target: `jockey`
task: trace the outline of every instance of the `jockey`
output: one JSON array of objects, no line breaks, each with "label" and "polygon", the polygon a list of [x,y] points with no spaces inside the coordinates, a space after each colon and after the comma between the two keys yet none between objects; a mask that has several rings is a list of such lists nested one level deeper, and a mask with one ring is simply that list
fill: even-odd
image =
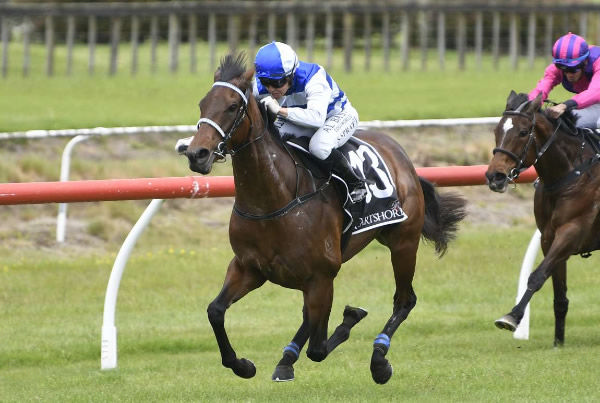
[{"label": "jockey", "polygon": [[359,122],[358,113],[352,106],[346,95],[320,65],[299,61],[295,52],[289,45],[279,42],[271,42],[258,50],[255,60],[255,79],[253,85],[254,96],[265,106],[268,111],[276,116],[275,125],[279,130],[281,136],[310,137],[309,152],[342,177],[348,185],[351,199],[353,204],[365,198],[367,193],[365,180],[361,178],[354,172],[346,158],[337,148],[345,144],[355,131]]},{"label": "jockey", "polygon": [[600,127],[600,47],[588,45],[582,37],[570,32],[557,40],[552,49],[553,63],[546,68],[543,77],[529,94],[530,101],[541,93],[544,100],[548,97],[549,92],[557,85],[561,83],[565,89],[576,94],[568,100],[546,109],[551,117],[557,118],[567,110],[571,110],[577,118],[576,127],[585,127],[595,129]]}]

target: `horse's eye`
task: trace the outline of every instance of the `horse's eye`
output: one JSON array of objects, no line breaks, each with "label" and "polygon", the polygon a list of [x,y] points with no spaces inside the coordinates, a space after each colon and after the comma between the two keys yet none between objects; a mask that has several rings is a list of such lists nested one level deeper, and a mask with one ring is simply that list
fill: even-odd
[{"label": "horse's eye", "polygon": [[230,105],[230,107],[228,109],[229,112],[234,112],[236,111],[238,107],[237,104],[233,103],[235,104]]},{"label": "horse's eye", "polygon": [[522,137],[528,136],[530,132],[528,130],[524,129],[519,132],[519,136]]}]

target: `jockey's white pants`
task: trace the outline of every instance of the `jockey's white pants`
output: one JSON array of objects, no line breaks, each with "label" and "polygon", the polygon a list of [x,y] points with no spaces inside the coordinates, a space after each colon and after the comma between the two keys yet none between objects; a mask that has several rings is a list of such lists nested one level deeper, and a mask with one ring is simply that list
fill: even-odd
[{"label": "jockey's white pants", "polygon": [[585,128],[589,128],[593,129],[600,128],[600,104],[594,104],[582,109],[575,109],[571,112],[578,118],[576,124],[577,127]]},{"label": "jockey's white pants", "polygon": [[309,152],[317,158],[322,160],[326,159],[334,148],[340,147],[347,142],[357,129],[359,122],[358,113],[352,106],[346,105],[343,111],[327,119],[322,127],[317,130],[313,128],[304,127],[280,117],[275,122],[275,126],[279,128],[280,136],[305,137],[311,137],[309,144]]}]

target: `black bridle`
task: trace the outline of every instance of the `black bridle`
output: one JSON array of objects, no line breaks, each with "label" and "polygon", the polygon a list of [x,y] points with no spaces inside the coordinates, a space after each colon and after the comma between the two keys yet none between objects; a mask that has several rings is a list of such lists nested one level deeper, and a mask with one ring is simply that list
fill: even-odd
[{"label": "black bridle", "polygon": [[[535,137],[536,112],[534,112],[532,116],[521,111],[530,101],[526,101],[513,111],[505,111],[502,116],[519,116],[527,118],[531,121],[531,128],[528,134],[528,140],[519,156],[515,153],[500,147],[493,148],[493,152],[494,156],[498,152],[502,153],[508,156],[516,162],[516,166],[512,168],[507,177],[509,181],[514,182],[523,171],[536,164],[539,159],[547,150],[556,138],[559,129],[564,120],[560,119],[553,133],[543,145],[539,147]],[[535,146],[536,152],[536,159],[530,164],[526,166],[525,159],[532,144]]]}]

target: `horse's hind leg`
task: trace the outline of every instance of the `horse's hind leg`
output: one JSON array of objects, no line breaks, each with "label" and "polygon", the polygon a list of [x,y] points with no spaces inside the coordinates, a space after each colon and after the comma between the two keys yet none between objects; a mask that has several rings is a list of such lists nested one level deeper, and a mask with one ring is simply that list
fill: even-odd
[{"label": "horse's hind leg", "polygon": [[[284,349],[283,356],[277,365],[271,379],[278,382],[286,381],[290,381],[294,379],[294,372],[293,365],[299,357],[300,352],[308,339],[308,329],[306,317],[306,310],[303,308],[303,322],[292,340]],[[361,308],[346,306],[343,313],[343,321],[336,329],[327,341],[327,355],[338,346],[349,338],[350,330],[361,320],[368,315],[367,311]]]},{"label": "horse's hind leg", "polygon": [[564,344],[565,326],[565,321],[568,309],[569,301],[566,296],[567,288],[567,283],[566,262],[565,262],[556,266],[552,276],[554,296],[555,333],[554,346],[561,346]]},{"label": "horse's hind leg", "polygon": [[244,358],[238,359],[235,352],[230,343],[224,326],[225,320],[225,313],[231,304],[239,300],[249,292],[261,286],[265,282],[265,278],[258,271],[243,267],[237,258],[234,257],[228,268],[224,284],[219,294],[209,305],[207,311],[209,320],[215,334],[221,355],[223,366],[231,369],[237,375],[243,378],[250,378],[254,376],[256,372],[256,368],[252,362]]},{"label": "horse's hind leg", "polygon": [[412,282],[415,269],[418,238],[416,244],[408,240],[402,240],[400,245],[394,250],[392,250],[392,261],[396,286],[394,301],[393,313],[381,332],[374,341],[372,357],[370,367],[373,379],[376,383],[383,384],[389,380],[393,372],[392,368],[385,356],[389,350],[391,338],[399,326],[407,317],[416,304],[417,298],[412,286]]},{"label": "horse's hind leg", "polygon": [[343,322],[338,326],[330,337],[327,342],[327,354],[331,353],[336,347],[347,340],[348,340],[350,334],[350,330],[369,313],[363,308],[357,307],[346,306],[343,313]]}]

